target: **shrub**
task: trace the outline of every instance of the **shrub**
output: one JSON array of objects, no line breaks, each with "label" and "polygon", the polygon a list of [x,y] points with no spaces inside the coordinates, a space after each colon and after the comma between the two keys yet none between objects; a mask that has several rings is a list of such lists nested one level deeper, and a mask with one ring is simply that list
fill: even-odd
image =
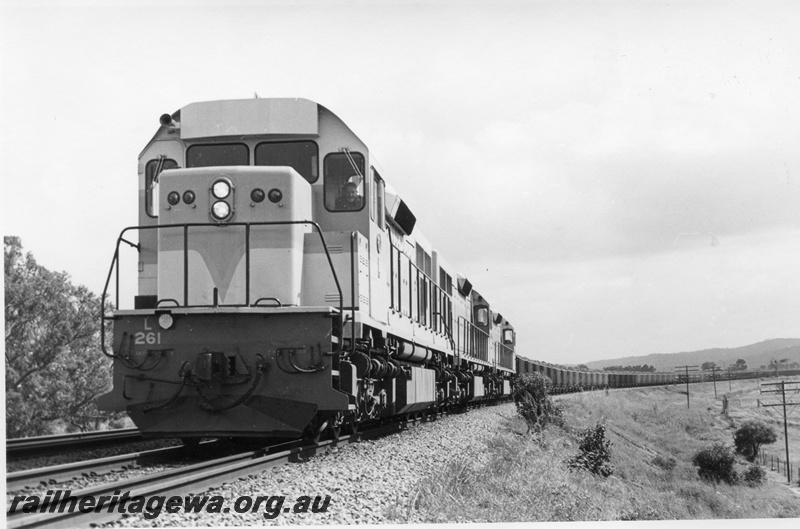
[{"label": "shrub", "polygon": [[766,480],[766,471],[759,465],[755,463],[751,463],[748,467],[746,471],[742,475],[742,480],[747,484],[752,487],[757,486],[763,484]]},{"label": "shrub", "polygon": [[579,445],[580,453],[567,461],[568,464],[571,469],[585,469],[595,474],[603,477],[607,477],[613,474],[613,467],[610,463],[610,441],[605,438],[605,427],[601,424],[597,424],[595,427],[584,430]]},{"label": "shrub", "polygon": [[512,395],[518,414],[527,422],[528,432],[534,427],[542,427],[551,422],[560,422],[560,410],[552,401],[549,395],[552,383],[549,377],[537,372],[520,375],[515,381]]},{"label": "shrub", "polygon": [[737,429],[734,435],[734,442],[737,452],[743,455],[749,461],[754,461],[762,444],[770,444],[776,442],[777,438],[775,431],[763,422],[756,420],[750,420],[743,423],[741,427]]},{"label": "shrub", "polygon": [[716,443],[710,447],[702,449],[695,453],[692,459],[693,465],[698,467],[698,474],[701,479],[717,483],[723,481],[730,485],[734,484],[738,481],[738,477],[734,469],[735,455],[730,448],[721,443]]},{"label": "shrub", "polygon": [[657,455],[650,461],[655,465],[661,468],[666,471],[670,471],[674,469],[676,465],[676,459],[670,456],[666,457],[659,455]]}]

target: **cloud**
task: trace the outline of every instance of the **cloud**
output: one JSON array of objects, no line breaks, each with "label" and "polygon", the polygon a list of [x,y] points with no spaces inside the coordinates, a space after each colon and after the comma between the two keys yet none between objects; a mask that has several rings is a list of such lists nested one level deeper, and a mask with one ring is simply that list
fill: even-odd
[{"label": "cloud", "polygon": [[800,228],[736,235],[720,246],[704,245],[675,252],[634,258],[622,256],[576,262],[512,260],[499,263],[488,255],[470,269],[470,279],[518,330],[519,351],[528,356],[554,362],[575,363],[597,358],[743,345],[772,337],[795,336],[800,331],[796,319],[800,306],[800,287],[794,277],[800,266]]}]

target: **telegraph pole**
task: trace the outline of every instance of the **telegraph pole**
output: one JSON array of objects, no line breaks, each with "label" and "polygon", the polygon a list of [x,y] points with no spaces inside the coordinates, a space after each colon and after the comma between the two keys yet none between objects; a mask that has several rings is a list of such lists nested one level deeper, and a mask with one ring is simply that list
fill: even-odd
[{"label": "telegraph pole", "polygon": [[690,408],[689,391],[689,371],[695,372],[699,370],[699,366],[691,366],[687,365],[685,366],[677,366],[674,368],[676,373],[678,373],[682,370],[685,370],[686,384],[687,405],[687,409]]},{"label": "telegraph pole", "polygon": [[[800,402],[786,402],[786,385],[796,385],[789,390],[794,394],[800,393],[800,381],[796,382],[788,382],[782,381],[778,383],[763,384],[760,391],[762,393],[769,393],[776,394],[780,391],[782,398],[780,403],[762,404],[765,407],[773,407],[782,406],[783,411],[784,425],[785,451],[787,466],[789,469],[789,452],[787,414],[787,403],[791,406],[800,405]],[[787,480],[791,484],[791,473],[787,470]],[[765,386],[775,386],[775,389],[764,389]],[[780,389],[776,388],[780,385]]]},{"label": "telegraph pole", "polygon": [[714,385],[715,400],[717,397],[716,378],[715,376],[716,366],[712,366],[713,387]]}]

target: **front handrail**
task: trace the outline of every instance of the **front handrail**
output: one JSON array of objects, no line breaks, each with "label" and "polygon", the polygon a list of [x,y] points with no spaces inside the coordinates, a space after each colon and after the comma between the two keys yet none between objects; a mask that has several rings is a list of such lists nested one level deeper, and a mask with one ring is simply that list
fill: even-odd
[{"label": "front handrail", "polygon": [[[120,243],[125,243],[141,251],[141,245],[132,243],[123,237],[130,231],[172,229],[183,228],[184,240],[184,307],[189,307],[188,300],[188,229],[196,227],[214,227],[219,228],[231,226],[245,226],[245,257],[246,261],[245,282],[245,306],[250,306],[250,242],[251,226],[308,225],[313,227],[318,234],[332,273],[339,297],[339,316],[343,315],[343,295],[341,286],[321,228],[317,222],[306,220],[292,220],[290,221],[232,222],[220,225],[215,223],[190,223],[166,225],[142,226],[130,226],[123,229],[118,237],[114,253],[101,298],[100,317],[101,351],[106,357],[117,358],[117,355],[107,352],[105,338],[107,321],[113,321],[114,317],[106,315],[105,303],[108,293],[108,288],[115,271],[115,288],[116,292],[115,307],[119,308],[119,263]],[[330,354],[337,354],[342,350],[344,325],[338,325],[337,346]],[[176,303],[179,307],[177,300],[168,300]],[[355,289],[355,285],[351,284],[351,289]]]}]

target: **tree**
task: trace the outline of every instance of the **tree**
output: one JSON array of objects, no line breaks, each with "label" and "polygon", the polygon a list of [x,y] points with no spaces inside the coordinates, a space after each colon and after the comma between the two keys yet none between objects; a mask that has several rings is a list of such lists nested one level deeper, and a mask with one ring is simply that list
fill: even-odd
[{"label": "tree", "polygon": [[712,370],[716,368],[717,367],[715,362],[708,361],[703,363],[702,362],[701,369],[704,371]]},{"label": "tree", "polygon": [[52,433],[59,424],[82,430],[100,427],[100,423],[120,415],[98,412],[93,401],[110,386],[110,361],[97,351],[100,308],[100,300],[85,287],[73,285],[65,272],[53,272],[38,264],[30,253],[24,254],[19,237],[4,237],[6,426],[8,438]]},{"label": "tree", "polygon": [[735,459],[735,455],[730,448],[721,443],[716,443],[710,447],[702,449],[695,453],[692,459],[692,464],[698,468],[698,474],[701,479],[717,483],[723,481],[731,485],[735,484],[738,480],[737,474],[734,468]]},{"label": "tree", "polygon": [[739,359],[735,362],[736,363],[731,365],[731,370],[736,370],[743,371],[747,369],[747,365],[745,360],[743,359]]},{"label": "tree", "polygon": [[736,430],[734,436],[734,443],[737,452],[741,453],[749,461],[754,461],[762,444],[770,444],[777,441],[777,436],[774,430],[766,424],[757,420],[750,420],[744,422],[741,427]]},{"label": "tree", "polygon": [[627,366],[619,366],[621,365],[604,367],[603,370],[613,372],[656,372],[656,367],[644,364],[643,365]]}]

